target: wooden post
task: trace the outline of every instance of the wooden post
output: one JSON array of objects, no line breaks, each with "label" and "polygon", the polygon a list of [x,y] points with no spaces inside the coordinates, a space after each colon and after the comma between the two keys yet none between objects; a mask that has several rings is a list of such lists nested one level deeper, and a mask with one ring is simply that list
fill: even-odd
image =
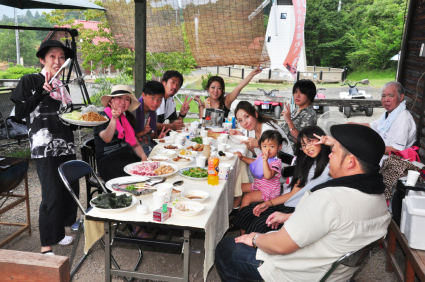
[{"label": "wooden post", "polygon": [[300,71],[297,71],[297,77],[296,81],[299,81],[300,73]]},{"label": "wooden post", "polygon": [[219,73],[219,66],[217,66],[217,76]]},{"label": "wooden post", "polygon": [[231,74],[231,67],[229,66],[228,75],[230,78]]},{"label": "wooden post", "polygon": [[144,87],[146,80],[146,0],[135,0],[135,67],[134,74],[135,94],[138,99],[141,96],[143,87]]},{"label": "wooden post", "polygon": [[321,69],[320,74],[319,80],[322,81],[323,77],[323,72]]},{"label": "wooden post", "polygon": [[396,237],[393,231],[389,226],[388,231],[388,245],[387,258],[386,271],[389,272],[393,272],[394,270],[394,269],[391,263],[391,256],[395,254]]},{"label": "wooden post", "polygon": [[271,79],[271,69],[269,69],[268,79]]},{"label": "wooden post", "polygon": [[242,79],[244,79],[244,68],[242,68]]}]

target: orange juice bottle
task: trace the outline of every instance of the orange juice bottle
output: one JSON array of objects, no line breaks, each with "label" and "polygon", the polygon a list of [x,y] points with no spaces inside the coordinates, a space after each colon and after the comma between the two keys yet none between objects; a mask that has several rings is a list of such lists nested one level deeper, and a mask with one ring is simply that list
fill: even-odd
[{"label": "orange juice bottle", "polygon": [[219,159],[216,155],[215,153],[212,153],[210,158],[208,160],[208,180],[207,180],[209,185],[218,185],[219,181],[218,173]]}]

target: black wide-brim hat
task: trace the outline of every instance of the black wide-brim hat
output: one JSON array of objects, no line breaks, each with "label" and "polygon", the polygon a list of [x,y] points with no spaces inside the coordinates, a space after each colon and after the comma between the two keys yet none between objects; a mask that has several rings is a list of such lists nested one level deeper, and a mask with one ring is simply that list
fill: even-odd
[{"label": "black wide-brim hat", "polygon": [[61,42],[57,40],[45,40],[40,46],[36,54],[37,57],[40,58],[44,59],[45,56],[49,48],[55,47],[59,47],[63,49],[64,50],[66,59],[75,57],[75,54],[73,50],[67,47]]}]

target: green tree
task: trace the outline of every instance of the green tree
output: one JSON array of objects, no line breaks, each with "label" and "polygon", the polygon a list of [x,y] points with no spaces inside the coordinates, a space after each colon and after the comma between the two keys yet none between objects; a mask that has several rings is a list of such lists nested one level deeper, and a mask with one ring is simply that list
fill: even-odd
[{"label": "green tree", "polygon": [[382,0],[378,1],[374,0],[368,5],[364,7],[364,11],[360,20],[355,29],[350,30],[347,34],[353,47],[353,51],[348,54],[351,68],[362,68],[362,67],[383,69],[387,67],[391,57],[400,51],[403,28],[403,22],[406,2],[403,0]]},{"label": "green tree", "polygon": [[[43,15],[33,20],[31,24],[31,26],[36,27],[53,27],[54,25],[49,22],[46,18],[47,17]],[[36,33],[36,38],[39,43],[41,43],[47,35],[48,35],[49,31],[44,31],[38,30],[40,31],[35,31]]]},{"label": "green tree", "polygon": [[[20,54],[23,59],[25,64],[37,64],[39,61],[35,55],[37,51],[37,48],[39,45],[36,39],[36,35],[35,31],[30,31],[28,30],[23,32],[19,32],[20,46]],[[0,61],[6,61],[10,59],[16,60],[16,47],[15,30],[0,30],[0,50],[3,50],[0,53]]]}]

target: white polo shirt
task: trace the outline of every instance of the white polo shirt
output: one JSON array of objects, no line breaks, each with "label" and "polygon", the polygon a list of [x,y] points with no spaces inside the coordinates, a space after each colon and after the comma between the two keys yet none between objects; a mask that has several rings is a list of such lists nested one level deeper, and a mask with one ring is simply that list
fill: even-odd
[{"label": "white polo shirt", "polygon": [[[258,249],[256,259],[264,261],[258,270],[263,279],[268,282],[307,281],[318,281],[329,269],[333,263],[342,256],[349,252],[358,250],[382,237],[387,233],[387,229],[391,219],[391,215],[388,211],[384,195],[370,195],[351,188],[341,187],[329,187],[313,192],[307,190],[291,217],[285,222],[284,226],[289,235],[300,248],[291,254],[283,255],[270,255]],[[357,269],[340,265],[328,281],[347,281]]]},{"label": "white polo shirt", "polygon": [[[403,110],[397,117],[388,131],[384,133],[378,131],[378,119],[370,123],[370,127],[378,133],[382,137],[384,141],[386,146],[390,146],[400,151],[404,150],[410,147],[415,143],[416,139],[416,125],[412,116],[408,110]],[[382,114],[385,115],[386,113]]]}]

